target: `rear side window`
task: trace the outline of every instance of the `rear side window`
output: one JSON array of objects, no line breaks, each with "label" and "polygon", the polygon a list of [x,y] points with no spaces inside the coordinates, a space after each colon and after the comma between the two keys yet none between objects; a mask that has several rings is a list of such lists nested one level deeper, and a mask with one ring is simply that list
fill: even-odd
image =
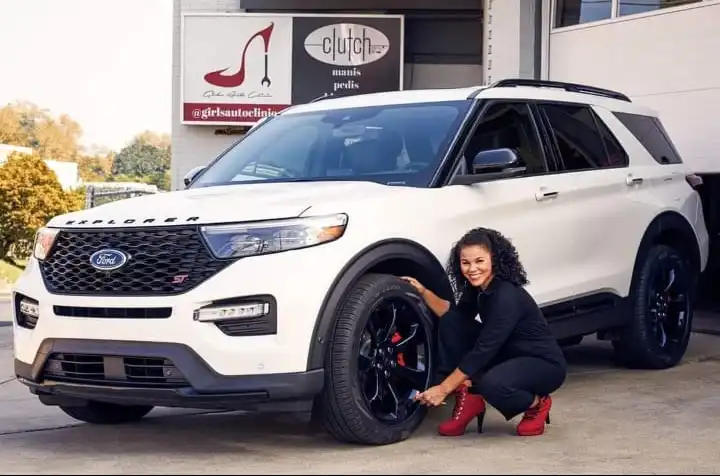
[{"label": "rear side window", "polygon": [[596,116],[589,107],[571,104],[540,104],[539,108],[546,118],[549,124],[562,160],[565,171],[575,171],[628,166],[628,161],[627,155],[605,124]]},{"label": "rear side window", "polygon": [[675,164],[682,163],[682,160],[671,142],[667,133],[662,124],[657,118],[643,115],[620,112],[614,112],[615,116],[619,119],[638,140],[659,164]]}]

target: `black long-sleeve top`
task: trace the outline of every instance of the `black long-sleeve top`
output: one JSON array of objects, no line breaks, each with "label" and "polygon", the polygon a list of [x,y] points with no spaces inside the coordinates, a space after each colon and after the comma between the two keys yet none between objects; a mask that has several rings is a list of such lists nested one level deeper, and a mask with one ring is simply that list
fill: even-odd
[{"label": "black long-sleeve top", "polygon": [[557,340],[552,334],[544,316],[534,300],[524,288],[502,278],[494,277],[486,290],[477,292],[477,299],[471,294],[463,298],[454,309],[464,314],[467,318],[472,319],[479,315],[482,325],[478,338],[473,348],[461,361],[459,369],[468,376],[472,376],[508,359],[524,356],[537,357],[566,368],[566,361]]}]

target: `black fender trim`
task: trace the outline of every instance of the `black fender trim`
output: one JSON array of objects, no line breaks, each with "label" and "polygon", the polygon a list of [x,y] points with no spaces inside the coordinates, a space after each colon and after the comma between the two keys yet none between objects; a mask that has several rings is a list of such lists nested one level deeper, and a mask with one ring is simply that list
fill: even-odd
[{"label": "black fender trim", "polygon": [[[638,248],[635,260],[635,264],[629,294],[632,295],[637,280],[637,276],[643,264],[643,260],[651,246],[662,241],[663,236],[667,236],[671,234],[679,238],[691,254],[688,258],[698,275],[700,271],[700,253],[698,241],[694,231],[692,227],[685,217],[676,212],[666,211],[657,216],[653,220],[648,226]],[[674,240],[667,244],[675,245]]]},{"label": "black fender trim", "polygon": [[335,319],[335,312],[344,297],[361,276],[365,274],[372,268],[384,262],[400,259],[412,262],[426,271],[431,278],[423,283],[439,296],[448,299],[452,299],[453,293],[444,268],[437,258],[426,248],[417,242],[406,239],[389,239],[372,244],[355,255],[345,266],[336,278],[327,292],[317,316],[308,355],[307,369],[319,369],[324,366],[324,362],[328,337]]}]

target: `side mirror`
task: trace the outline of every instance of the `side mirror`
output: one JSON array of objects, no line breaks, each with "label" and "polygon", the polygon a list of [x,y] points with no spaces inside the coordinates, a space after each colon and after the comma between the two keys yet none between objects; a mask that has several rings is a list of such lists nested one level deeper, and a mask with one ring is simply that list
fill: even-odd
[{"label": "side mirror", "polygon": [[198,176],[198,174],[205,170],[206,166],[197,166],[193,168],[184,176],[183,182],[185,187],[188,187],[193,180]]},{"label": "side mirror", "polygon": [[510,177],[524,173],[527,170],[525,166],[520,165],[520,161],[515,151],[508,148],[500,148],[481,151],[474,157],[472,165],[472,173],[465,175],[456,175],[449,184],[452,185],[468,185],[497,179]]},{"label": "side mirror", "polygon": [[479,151],[473,160],[473,173],[481,173],[490,169],[497,169],[500,171],[508,168],[515,167],[519,164],[519,158],[513,149],[505,148]]}]

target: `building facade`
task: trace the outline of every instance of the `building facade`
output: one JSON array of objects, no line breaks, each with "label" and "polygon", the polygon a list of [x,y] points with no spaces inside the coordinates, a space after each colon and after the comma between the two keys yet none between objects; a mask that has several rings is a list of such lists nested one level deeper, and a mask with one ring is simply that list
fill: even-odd
[{"label": "building facade", "polygon": [[[251,123],[293,101],[309,101],[319,90],[305,87],[323,81],[317,64],[300,61],[297,51],[304,38],[283,37],[284,18],[276,17],[274,32],[248,21],[243,28],[233,14],[250,13],[261,19],[276,14],[299,16],[306,26],[296,26],[292,29],[317,32],[335,20],[315,25],[305,18],[318,14],[354,16],[349,22],[366,15],[402,18],[402,22],[387,28],[377,23],[367,42],[375,48],[384,47],[399,54],[382,59],[390,66],[379,66],[356,82],[350,60],[344,63],[344,80],[335,82],[336,86],[370,90],[409,89],[479,85],[510,77],[529,78],[586,83],[622,91],[636,101],[658,109],[686,159],[713,164],[720,145],[711,115],[720,105],[720,67],[713,59],[720,41],[720,0],[282,0],[174,0],[172,167],[172,187],[182,188],[182,177],[195,166],[207,164],[246,131]],[[262,105],[246,109],[238,117],[224,117],[221,105],[237,98],[220,97],[233,85],[254,74],[258,78],[258,87],[273,85],[275,98],[266,93],[250,91],[248,95],[266,96]],[[265,69],[260,61],[245,70],[245,51],[261,52],[262,39],[265,43]],[[320,40],[313,42],[304,36],[306,51],[321,63],[332,63],[308,48],[321,48]],[[268,55],[268,35],[272,33],[276,55]],[[366,78],[388,78],[387,82],[369,83]],[[340,74],[334,65],[328,74]],[[207,113],[217,114],[216,119],[208,119]],[[283,68],[293,63],[292,72]]]}]

